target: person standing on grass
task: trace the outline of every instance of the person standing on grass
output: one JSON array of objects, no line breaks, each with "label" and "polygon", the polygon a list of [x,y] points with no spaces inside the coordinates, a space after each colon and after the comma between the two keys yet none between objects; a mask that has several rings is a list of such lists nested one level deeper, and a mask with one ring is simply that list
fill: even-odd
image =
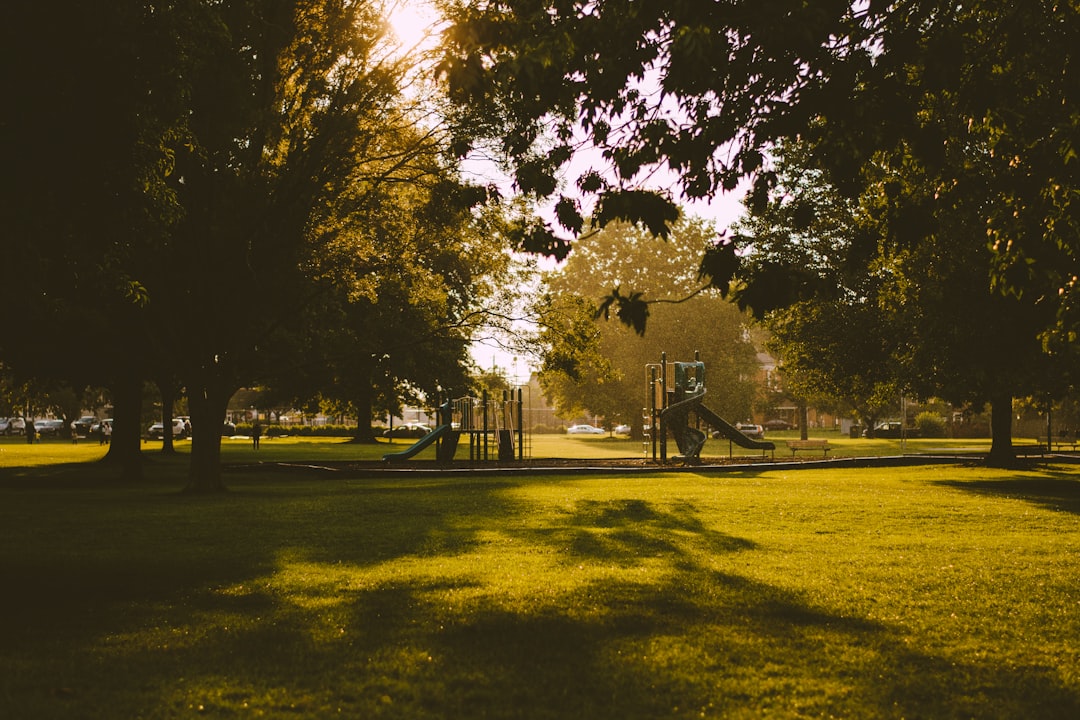
[{"label": "person standing on grass", "polygon": [[253,421],[252,428],[252,433],[253,449],[258,451],[260,444],[260,440],[262,432],[262,428],[258,419]]}]

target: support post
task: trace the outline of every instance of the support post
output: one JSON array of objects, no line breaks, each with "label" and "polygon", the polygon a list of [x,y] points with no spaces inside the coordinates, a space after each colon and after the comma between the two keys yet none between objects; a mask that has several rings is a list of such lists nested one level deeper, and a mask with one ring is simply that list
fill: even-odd
[{"label": "support post", "polygon": [[489,392],[485,389],[482,393],[483,434],[482,435],[482,442],[483,446],[482,453],[482,458],[485,462],[489,459],[488,446],[489,420]]},{"label": "support post", "polygon": [[659,422],[659,434],[660,456],[661,462],[666,463],[667,457],[667,433],[666,420],[663,419],[663,412],[668,406],[668,392],[666,352],[661,352],[661,386],[660,390],[661,404]]},{"label": "support post", "polygon": [[524,461],[523,422],[523,400],[522,387],[517,387],[517,427],[518,457],[519,461]]},{"label": "support post", "polygon": [[658,429],[659,415],[657,405],[657,369],[651,366],[650,371],[649,394],[649,418],[650,426],[649,430],[652,461],[656,463],[658,454]]}]

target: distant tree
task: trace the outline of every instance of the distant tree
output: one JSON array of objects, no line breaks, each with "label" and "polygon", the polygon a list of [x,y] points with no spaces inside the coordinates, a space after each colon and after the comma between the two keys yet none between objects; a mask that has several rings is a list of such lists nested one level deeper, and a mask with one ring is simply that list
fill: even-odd
[{"label": "distant tree", "polygon": [[878,263],[879,242],[860,216],[859,204],[838,192],[825,173],[814,167],[811,150],[806,144],[786,143],[774,152],[776,180],[769,194],[747,199],[747,215],[735,225],[730,246],[742,248],[741,282],[733,293],[740,304],[754,310],[770,331],[769,346],[782,361],[785,388],[799,402],[842,401],[850,405],[859,419],[871,429],[882,410],[894,405],[906,380],[896,359],[907,338],[881,295],[887,273]]},{"label": "distant tree", "polygon": [[875,306],[864,304],[846,304],[831,300],[807,300],[776,311],[769,316],[768,325],[773,334],[769,346],[783,362],[784,389],[798,402],[816,405],[830,400],[846,402],[865,427],[872,429],[883,411],[896,405],[902,382],[894,351],[904,339],[892,333]]},{"label": "distant tree", "polygon": [[[540,381],[545,391],[564,412],[580,408],[605,417],[608,424],[628,423],[639,434],[647,393],[647,365],[658,363],[665,350],[669,361],[692,361],[698,351],[706,364],[707,404],[720,414],[740,419],[750,415],[755,392],[756,355],[747,333],[749,318],[711,289],[704,288],[684,259],[698,252],[715,234],[711,225],[699,219],[687,218],[677,223],[667,241],[656,239],[646,232],[624,224],[614,224],[578,242],[562,268],[545,276],[544,317],[547,325],[542,335],[547,347]],[[636,287],[650,304],[649,324],[643,336],[620,322],[603,322],[602,298],[618,287]]]},{"label": "distant tree", "polygon": [[480,369],[474,376],[473,380],[475,384],[477,395],[486,391],[490,396],[494,397],[503,393],[510,391],[512,387],[504,372],[497,368]]},{"label": "distant tree", "polygon": [[1012,461],[1013,399],[1032,394],[1060,396],[1067,390],[1061,364],[1045,351],[1042,339],[1055,325],[1055,302],[1027,293],[1007,295],[994,286],[994,252],[987,244],[981,208],[992,199],[969,186],[963,200],[949,198],[950,191],[929,183],[920,190],[907,186],[903,205],[913,200],[924,208],[934,207],[934,194],[946,209],[927,213],[883,211],[887,234],[897,234],[897,224],[925,223],[917,242],[894,242],[888,263],[890,274],[881,291],[884,304],[903,342],[897,347],[896,360],[905,378],[904,385],[924,397],[937,396],[957,404],[991,405],[992,463],[1006,464]]},{"label": "distant tree", "polygon": [[[997,291],[993,286],[993,254],[978,223],[978,209],[991,200],[988,193],[979,189],[979,154],[967,149],[961,156],[972,172],[959,190],[941,189],[913,164],[886,173],[879,183],[869,183],[859,204],[846,200],[823,173],[813,168],[813,149],[789,144],[777,160],[777,186],[740,227],[735,243],[746,248],[746,288],[735,294],[759,310],[776,307],[768,317],[777,348],[795,384],[848,399],[868,423],[900,391],[943,398],[959,404],[991,402],[994,410],[992,459],[1007,462],[1011,457],[1012,398],[1055,382],[1038,337],[1055,322],[1050,305]],[[756,297],[763,287],[778,287],[776,298]]]},{"label": "distant tree", "polygon": [[371,419],[397,413],[401,403],[434,402],[447,392],[466,393],[470,386],[468,346],[475,335],[500,319],[491,310],[514,285],[510,259],[496,229],[501,216],[496,203],[488,203],[486,194],[457,181],[432,147],[426,179],[406,186],[368,188],[370,205],[357,214],[355,223],[343,225],[329,248],[318,261],[318,272],[327,292],[306,308],[305,332],[293,354],[279,359],[267,378],[279,389],[290,389],[296,399],[313,400],[358,418],[357,440],[368,442],[375,440]]}]

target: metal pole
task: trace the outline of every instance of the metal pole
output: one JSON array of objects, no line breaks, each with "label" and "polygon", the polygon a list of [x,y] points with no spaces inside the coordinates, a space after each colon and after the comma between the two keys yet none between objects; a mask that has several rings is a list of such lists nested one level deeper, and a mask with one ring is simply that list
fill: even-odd
[{"label": "metal pole", "polygon": [[668,406],[668,393],[666,352],[661,352],[661,385],[660,392],[661,404],[659,420],[659,433],[660,457],[661,461],[666,463],[667,457],[667,435],[666,420],[663,419],[663,412]]},{"label": "metal pole", "polygon": [[489,398],[489,392],[485,389],[482,393],[483,433],[483,437],[482,441],[483,445],[482,458],[485,462],[489,459],[488,446],[488,440],[489,424],[488,420]]},{"label": "metal pole", "polygon": [[1046,415],[1046,428],[1047,446],[1046,448],[1047,452],[1052,452],[1053,448],[1052,439],[1052,400],[1048,400]]},{"label": "metal pole", "polygon": [[653,462],[657,462],[658,450],[657,436],[658,434],[658,415],[656,398],[657,374],[657,368],[653,367],[650,370],[649,397],[649,421],[650,425],[649,430],[650,438],[651,454]]},{"label": "metal pole", "polygon": [[906,399],[904,393],[901,393],[900,403],[901,405],[901,428],[900,426],[901,452],[902,455],[906,453],[906,446],[907,432],[906,428],[907,424]]},{"label": "metal pole", "polygon": [[518,446],[518,457],[519,461],[524,460],[524,447],[523,424],[523,401],[522,388],[519,386],[517,390],[517,424]]}]

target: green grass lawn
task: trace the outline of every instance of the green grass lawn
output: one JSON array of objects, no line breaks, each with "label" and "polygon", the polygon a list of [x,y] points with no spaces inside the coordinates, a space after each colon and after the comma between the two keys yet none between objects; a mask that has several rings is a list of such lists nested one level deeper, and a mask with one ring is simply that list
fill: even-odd
[{"label": "green grass lawn", "polygon": [[[284,437],[263,438],[258,453],[253,449],[250,439],[238,437],[222,439],[223,461],[236,463],[261,462],[380,460],[385,453],[404,450],[416,441],[411,439],[382,440],[371,445],[353,443],[341,438]],[[817,431],[810,434],[812,438],[828,440],[831,449],[828,458],[938,453],[986,453],[989,449],[989,439],[918,439],[905,442],[893,439],[851,439],[834,431]],[[528,437],[526,457],[534,459],[563,458],[590,460],[624,458],[651,459],[651,450],[640,441],[608,436],[568,436],[564,434],[538,434]],[[16,466],[31,467],[61,463],[94,461],[104,456],[106,448],[91,440],[82,440],[77,444],[52,438],[29,446],[22,437],[0,437],[0,468]],[[763,452],[734,446],[726,440],[707,440],[702,453],[703,459],[762,459]],[[789,460],[793,458],[783,441],[798,438],[797,430],[769,433],[768,438],[776,444],[776,453],[764,453],[765,459]],[[147,457],[151,459],[161,456],[161,441],[150,441],[142,444]],[[417,455],[416,460],[435,461],[435,450],[433,445]],[[469,459],[468,442],[462,441],[456,456],[459,461]],[[190,441],[175,441],[176,452],[182,456],[190,451]],[[823,457],[821,452],[801,451],[796,459],[811,459]],[[669,459],[679,454],[675,441],[668,441]],[[498,454],[493,442],[489,448],[490,458]],[[1035,443],[1018,438],[1016,444]]]},{"label": "green grass lawn", "polygon": [[[0,718],[371,717],[408,718],[804,718],[1075,718],[1080,712],[1080,474],[1071,464],[1008,472],[961,465],[858,470],[786,468],[764,471],[654,473],[619,476],[409,476],[361,479],[328,473],[232,468],[226,478],[231,491],[215,497],[181,495],[186,458],[152,455],[141,486],[109,484],[91,446],[65,446],[64,464],[33,467],[9,461],[17,446],[4,444],[0,475]],[[250,458],[254,451],[238,441],[227,445],[227,457]]]}]

